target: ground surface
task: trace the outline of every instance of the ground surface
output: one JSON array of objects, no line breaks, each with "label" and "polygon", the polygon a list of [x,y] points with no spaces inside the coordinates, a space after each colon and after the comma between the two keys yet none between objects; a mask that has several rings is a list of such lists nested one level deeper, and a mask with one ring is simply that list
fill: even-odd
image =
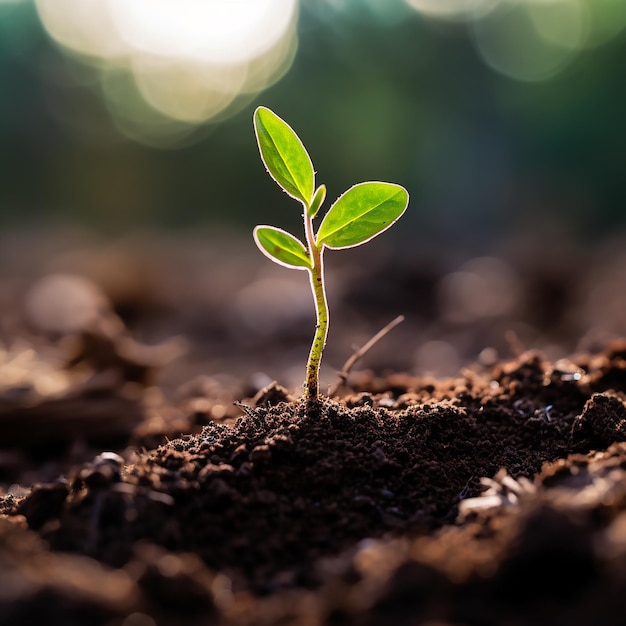
[{"label": "ground surface", "polygon": [[[1,324],[5,345],[0,364],[0,625],[41,623],[118,625],[187,624],[261,625],[568,624],[624,624],[626,604],[626,342],[617,339],[559,360],[522,347],[513,335],[507,338],[513,355],[484,354],[455,378],[434,378],[417,372],[356,370],[333,399],[324,399],[310,411],[287,390],[267,377],[228,378],[216,364],[224,338],[216,321],[201,342],[193,315],[180,324],[182,336],[149,346],[137,340],[156,324],[141,311],[142,298],[116,299],[90,283],[45,281],[25,289],[21,308],[0,288],[9,306]],[[250,369],[277,347],[258,335],[245,349]],[[281,349],[288,353],[300,343],[296,333],[283,335]],[[400,349],[390,333],[390,348],[382,360],[387,366]],[[340,329],[349,332],[351,315],[339,313]],[[407,334],[400,334],[405,352],[416,349]],[[289,358],[275,367],[290,376]]]}]

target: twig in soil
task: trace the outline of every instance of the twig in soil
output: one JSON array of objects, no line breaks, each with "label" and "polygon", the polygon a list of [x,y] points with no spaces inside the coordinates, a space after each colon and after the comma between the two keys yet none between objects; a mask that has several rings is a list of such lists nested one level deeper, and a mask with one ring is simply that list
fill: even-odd
[{"label": "twig in soil", "polygon": [[248,405],[238,401],[232,403],[237,406],[243,410],[249,418],[251,418],[256,425],[262,423],[264,414],[259,408],[253,408]]},{"label": "twig in soil", "polygon": [[329,398],[335,396],[340,387],[345,384],[350,372],[356,363],[379,341],[398,325],[403,322],[405,318],[403,315],[399,315],[377,333],[362,347],[357,349],[345,363],[342,368],[338,373],[338,381],[328,389]]},{"label": "twig in soil", "polygon": [[258,418],[255,409],[239,401],[236,401],[232,403],[236,406],[237,406],[243,410],[248,416],[254,419]]}]

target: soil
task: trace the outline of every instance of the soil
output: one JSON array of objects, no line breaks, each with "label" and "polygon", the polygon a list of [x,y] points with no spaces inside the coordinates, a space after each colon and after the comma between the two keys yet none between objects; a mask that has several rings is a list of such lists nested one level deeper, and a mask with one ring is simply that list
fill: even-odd
[{"label": "soil", "polygon": [[371,369],[353,371],[336,395],[309,408],[276,380],[265,386],[212,375],[159,383],[157,375],[182,351],[179,339],[148,347],[137,340],[117,306],[95,297],[92,318],[62,332],[38,323],[11,328],[32,343],[4,350],[0,394],[0,625],[40,624],[289,626],[625,624],[626,616],[626,341],[618,340],[556,360],[533,350],[468,366],[454,379]]}]

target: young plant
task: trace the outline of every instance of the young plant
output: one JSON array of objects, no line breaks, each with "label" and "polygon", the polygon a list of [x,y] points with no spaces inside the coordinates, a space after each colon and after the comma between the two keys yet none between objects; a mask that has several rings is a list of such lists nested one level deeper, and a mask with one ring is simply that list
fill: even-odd
[{"label": "young plant", "polygon": [[390,227],[405,211],[408,205],[408,192],[400,185],[383,182],[363,182],[352,187],[337,199],[327,212],[316,233],[312,224],[326,197],[326,186],[315,184],[315,172],[309,155],[300,139],[287,123],[266,107],[258,107],[254,114],[254,128],[262,160],[269,174],[286,193],[302,204],[306,245],[289,233],[273,226],[259,225],[254,228],[254,239],[261,252],[277,263],[289,268],[308,271],[316,309],[317,325],[307,364],[304,394],[308,404],[314,403],[319,397],[319,372],[321,359],[327,338],[329,318],[324,279],[323,255],[325,248],[342,249],[355,247],[370,240]]}]

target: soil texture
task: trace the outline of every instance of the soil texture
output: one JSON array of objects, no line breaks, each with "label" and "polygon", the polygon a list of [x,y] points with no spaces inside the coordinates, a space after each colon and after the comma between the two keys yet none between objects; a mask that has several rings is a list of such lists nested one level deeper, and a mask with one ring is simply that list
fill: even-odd
[{"label": "soil texture", "polygon": [[[385,323],[406,306],[407,322],[382,340],[377,367],[352,370],[333,394],[309,408],[293,393],[310,337],[303,317],[280,317],[300,300],[287,300],[295,286],[271,275],[246,284],[238,272],[212,265],[210,289],[201,289],[205,276],[159,274],[158,290],[142,273],[118,272],[108,285],[67,271],[37,279],[27,286],[0,280],[0,497],[0,626],[38,624],[124,626],[459,626],[626,625],[626,341],[614,338],[620,328],[619,289],[606,289],[616,300],[569,312],[561,295],[578,293],[571,282],[552,277],[562,291],[548,299],[545,280],[528,283],[490,258],[463,268],[479,277],[504,276],[509,286],[516,276],[523,313],[517,318],[496,299],[489,310],[468,300],[464,317],[448,318],[434,306],[436,289],[457,284],[451,277],[395,268],[390,281],[347,280],[335,319],[336,345],[325,355],[336,370],[338,349],[370,337],[353,312],[370,303],[366,316]],[[407,365],[417,352],[445,365],[435,377]],[[546,351],[526,350],[514,330],[533,327]],[[572,338],[573,328],[584,341],[565,359],[559,332]],[[443,376],[445,369],[463,362],[464,350],[479,357],[454,377]],[[502,283],[496,282],[490,295],[502,295]],[[530,306],[533,292],[545,308]],[[483,341],[497,335],[499,346]]]},{"label": "soil texture", "polygon": [[525,623],[591,623],[622,623],[626,605],[621,589],[626,581],[626,443],[626,343],[614,343],[603,353],[549,363],[533,352],[485,371],[467,371],[465,377],[440,382],[397,374],[382,378],[361,374],[359,388],[309,410],[274,382],[243,406],[243,416],[223,423],[209,422],[196,434],[176,438],[153,449],[101,453],[58,480],[34,486],[27,495],[9,494],[1,500],[0,540],[3,577],[0,624],[16,624],[55,615],[55,623],[123,623],[136,612],[158,623],[307,624]]}]

